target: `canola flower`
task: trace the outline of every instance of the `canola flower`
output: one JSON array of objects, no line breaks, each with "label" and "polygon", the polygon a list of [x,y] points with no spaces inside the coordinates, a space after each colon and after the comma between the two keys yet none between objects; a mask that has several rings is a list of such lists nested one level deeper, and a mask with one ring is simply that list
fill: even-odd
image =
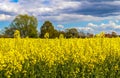
[{"label": "canola flower", "polygon": [[[120,47],[119,49],[120,43],[120,38],[110,38],[112,39],[106,38],[100,38],[72,39],[64,39],[63,37],[59,39],[39,39],[23,38],[25,39],[18,38],[17,34],[15,34],[15,37],[17,38],[12,39],[8,38],[10,39],[1,38],[0,41],[0,78],[120,78]],[[19,33],[18,31],[15,32]]]}]

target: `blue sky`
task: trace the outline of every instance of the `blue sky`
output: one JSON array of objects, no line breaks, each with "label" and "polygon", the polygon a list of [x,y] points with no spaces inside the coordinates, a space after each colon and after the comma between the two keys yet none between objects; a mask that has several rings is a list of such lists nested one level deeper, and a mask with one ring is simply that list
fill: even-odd
[{"label": "blue sky", "polygon": [[102,31],[105,31],[106,33],[114,31],[120,34],[120,1],[118,0],[0,0],[0,29],[4,29],[3,28],[8,26],[15,17],[16,16],[20,14],[28,14],[37,17],[38,21],[39,21],[38,30],[39,30],[41,25],[43,24],[45,20],[49,20],[52,22],[56,29],[63,30],[67,28],[76,28],[80,31],[95,33],[98,33]]}]

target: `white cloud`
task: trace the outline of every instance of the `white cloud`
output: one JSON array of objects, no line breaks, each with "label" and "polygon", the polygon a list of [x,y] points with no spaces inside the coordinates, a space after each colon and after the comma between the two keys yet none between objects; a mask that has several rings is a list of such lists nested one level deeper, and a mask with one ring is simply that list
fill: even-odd
[{"label": "white cloud", "polygon": [[56,5],[58,9],[62,9],[71,8],[75,8],[75,9],[79,7],[80,9],[81,5],[80,7],[81,3],[82,2],[76,2],[64,1],[59,1],[56,3],[54,4]]},{"label": "white cloud", "polygon": [[[50,20],[55,22],[66,23],[72,22],[89,21],[96,21],[107,20],[111,20],[113,19],[118,20],[120,19],[120,15],[116,16],[100,17],[98,17],[90,15],[85,15],[74,13],[68,13],[70,12],[66,13],[66,11],[65,13],[66,9],[73,10],[73,9],[75,10],[79,9],[83,7],[83,5],[88,4],[86,5],[91,5],[91,3],[86,1],[79,1],[63,0],[50,0],[52,1],[46,0],[36,0],[38,1],[30,0],[19,0],[19,2],[15,3],[9,1],[11,0],[0,0],[0,10],[1,14],[6,14],[7,12],[7,15],[12,16],[10,15],[15,16],[19,14],[29,14],[33,15],[37,17],[39,21]],[[120,3],[120,1],[114,1],[114,5],[116,3]],[[112,6],[111,2],[104,2],[107,4],[111,4]],[[8,20],[7,18],[6,20]]]},{"label": "white cloud", "polygon": [[92,23],[88,23],[88,27],[93,27],[91,28],[96,27],[98,26]]},{"label": "white cloud", "polygon": [[9,15],[1,14],[0,15],[0,20],[3,21],[12,19],[13,17]]},{"label": "white cloud", "polygon": [[58,28],[63,29],[65,27],[62,25],[57,25]]},{"label": "white cloud", "polygon": [[[72,1],[66,0],[53,0],[49,1],[45,0],[47,1],[43,0],[36,0],[38,1],[31,0],[27,1],[29,0],[19,0],[19,2],[17,3],[10,2],[10,0],[3,0],[5,1],[0,0],[0,12],[7,13],[8,15],[12,15],[11,14],[15,16],[19,14],[30,14],[35,16],[38,17],[39,20],[52,20],[60,22],[63,22],[62,20],[67,17],[69,17],[69,13],[68,15],[63,13],[62,11],[65,9],[75,9],[79,7],[80,9],[81,2]],[[65,22],[71,20],[69,19],[64,19],[66,20]]]},{"label": "white cloud", "polygon": [[115,23],[117,22],[109,21],[110,22],[105,24],[105,23],[98,24],[100,25],[92,23],[88,23],[88,25],[84,27],[77,27],[77,29],[79,29],[81,31],[94,33],[98,33],[104,31],[105,32],[109,32],[109,33],[113,31],[118,32],[116,33],[120,34],[120,24]]},{"label": "white cloud", "polygon": [[94,29],[90,27],[86,26],[87,27],[74,27],[79,30],[77,31],[88,32],[93,33]]},{"label": "white cloud", "polygon": [[103,1],[104,4],[115,5],[120,5],[120,1],[118,0],[114,1],[110,2],[112,1],[104,2]]},{"label": "white cloud", "polygon": [[[71,14],[64,14],[63,12],[63,14],[52,16],[46,16],[42,19],[44,20],[49,19],[47,20],[52,20],[56,22],[67,23],[74,22],[87,21],[98,21],[103,20],[103,18],[91,16],[89,15],[85,15]],[[41,17],[41,16],[40,15],[40,17]]]},{"label": "white cloud", "polygon": [[119,20],[115,20],[116,23],[119,23]]}]

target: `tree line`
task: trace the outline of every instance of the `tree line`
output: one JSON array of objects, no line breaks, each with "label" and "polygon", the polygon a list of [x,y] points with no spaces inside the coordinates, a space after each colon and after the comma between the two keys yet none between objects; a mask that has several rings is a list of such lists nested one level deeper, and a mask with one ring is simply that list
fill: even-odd
[{"label": "tree line", "polygon": [[[78,32],[79,31],[75,28],[69,28],[62,31],[59,31],[54,28],[53,24],[49,21],[45,21],[41,27],[40,26],[40,31],[39,33],[37,29],[38,23],[38,21],[36,17],[27,15],[27,14],[24,15],[19,15],[15,17],[15,18],[8,27],[5,27],[5,28],[1,35],[0,36],[1,37],[9,38],[13,38],[14,37],[14,33],[16,30],[20,31],[20,37],[23,38],[27,37],[32,38],[45,38],[46,34],[46,32],[48,36],[47,37],[49,36],[49,38],[58,38],[61,34],[66,38],[84,38],[88,37],[89,38],[98,36],[95,34],[95,35],[92,33],[87,32],[89,33],[80,32],[82,31]],[[104,37],[110,37],[108,38],[116,37],[118,36],[116,32],[111,32],[113,33],[104,33]]]}]

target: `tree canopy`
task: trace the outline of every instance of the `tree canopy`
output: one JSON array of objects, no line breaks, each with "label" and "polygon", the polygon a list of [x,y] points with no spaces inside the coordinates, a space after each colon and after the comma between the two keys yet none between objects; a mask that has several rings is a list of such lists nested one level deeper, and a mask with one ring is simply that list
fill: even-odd
[{"label": "tree canopy", "polygon": [[53,24],[49,21],[45,21],[43,25],[41,26],[40,31],[41,31],[40,36],[42,38],[44,38],[44,35],[47,33],[49,33],[49,38],[53,38],[58,37],[58,31],[54,29],[54,28]]},{"label": "tree canopy", "polygon": [[37,37],[37,29],[38,23],[37,18],[33,17],[35,16],[30,16],[26,14],[24,15],[20,15],[16,16],[16,17],[12,22],[10,25],[10,26],[5,28],[5,34],[9,36],[9,37],[13,37],[14,35],[15,30],[19,30],[20,32],[21,37],[23,37],[23,38],[28,36],[29,37]]},{"label": "tree canopy", "polygon": [[78,33],[79,33],[76,28],[69,28],[71,29],[66,29],[66,38],[78,38]]}]

